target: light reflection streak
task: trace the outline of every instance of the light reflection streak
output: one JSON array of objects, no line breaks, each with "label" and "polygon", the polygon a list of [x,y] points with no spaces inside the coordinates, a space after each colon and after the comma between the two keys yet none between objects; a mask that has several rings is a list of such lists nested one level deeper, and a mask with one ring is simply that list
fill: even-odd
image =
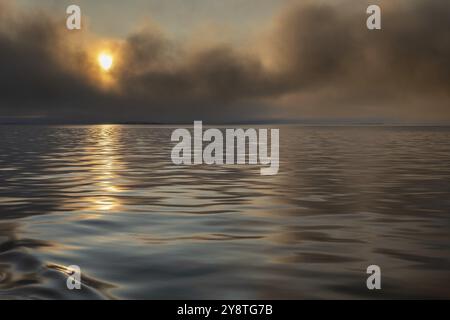
[{"label": "light reflection streak", "polygon": [[116,160],[117,154],[116,155],[117,137],[118,131],[117,126],[109,125],[102,125],[95,128],[98,130],[98,141],[97,145],[98,153],[101,158],[93,171],[94,175],[94,180],[97,181],[96,185],[101,196],[95,196],[90,198],[89,201],[92,205],[91,210],[96,211],[109,212],[117,208],[120,204],[115,194],[121,192],[120,188],[116,186],[114,181],[117,177],[115,173],[119,166]]}]

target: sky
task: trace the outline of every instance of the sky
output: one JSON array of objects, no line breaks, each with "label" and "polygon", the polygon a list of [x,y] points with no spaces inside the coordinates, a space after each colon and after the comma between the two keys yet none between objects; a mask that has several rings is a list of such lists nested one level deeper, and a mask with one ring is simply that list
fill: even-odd
[{"label": "sky", "polygon": [[[342,122],[450,123],[450,2],[446,0],[315,0],[226,0],[132,0],[128,1],[104,0],[89,1],[23,0],[0,0],[0,122],[59,122],[63,123],[132,122],[172,123],[200,120],[207,122],[331,121]],[[83,22],[81,31],[68,31],[65,26],[65,6],[76,3],[81,7]],[[382,30],[368,30],[366,26],[368,4],[379,4],[382,11]],[[113,67],[107,73],[98,66],[97,58],[100,52],[106,52],[114,58]]]},{"label": "sky", "polygon": [[118,0],[80,0],[76,1],[70,0],[17,0],[18,4],[32,8],[40,7],[55,12],[64,12],[68,5],[77,4],[84,10],[84,14],[89,18],[89,26],[91,31],[103,36],[124,37],[138,25],[150,20],[155,22],[164,27],[164,30],[177,37],[188,37],[191,29],[213,24],[225,28],[235,33],[241,34],[252,28],[256,28],[272,17],[275,11],[279,9],[281,4],[290,2],[285,0],[143,0],[132,0],[128,1]]}]

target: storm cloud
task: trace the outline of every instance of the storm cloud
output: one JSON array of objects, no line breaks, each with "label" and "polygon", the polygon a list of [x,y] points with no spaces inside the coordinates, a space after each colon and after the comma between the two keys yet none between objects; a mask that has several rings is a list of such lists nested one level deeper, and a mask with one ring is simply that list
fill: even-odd
[{"label": "storm cloud", "polygon": [[[371,31],[366,28],[366,9],[369,3],[364,1],[313,1],[289,2],[251,38],[243,44],[223,41],[220,33],[212,40],[206,37],[202,41],[202,30],[196,30],[195,43],[175,39],[154,25],[141,28],[123,39],[103,39],[87,31],[73,32],[66,30],[64,17],[55,17],[44,10],[34,11],[16,8],[8,1],[0,0],[0,119],[36,119],[67,122],[111,122],[134,121],[161,122],[190,122],[195,119],[214,122],[318,119],[379,119],[397,121],[450,121],[450,2],[443,0],[421,1],[374,1],[382,7],[382,30]],[[109,75],[111,84],[105,85],[93,57],[95,47],[106,41],[113,51],[118,61]]]}]

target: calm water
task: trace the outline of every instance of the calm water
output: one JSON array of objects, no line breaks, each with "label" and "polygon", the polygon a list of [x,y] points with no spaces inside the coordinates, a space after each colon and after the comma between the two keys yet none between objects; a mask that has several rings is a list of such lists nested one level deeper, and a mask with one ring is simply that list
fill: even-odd
[{"label": "calm water", "polygon": [[[211,166],[177,167],[170,162],[170,128],[146,126],[70,126],[66,127],[0,126],[0,298],[55,298],[62,299],[85,298],[235,298],[450,298],[450,128],[390,127],[281,127],[280,172],[277,176],[260,176],[258,166]],[[382,291],[373,292],[366,289],[366,268],[373,263],[382,268]],[[83,291],[69,291],[66,287],[66,267],[78,264],[82,270]]]}]

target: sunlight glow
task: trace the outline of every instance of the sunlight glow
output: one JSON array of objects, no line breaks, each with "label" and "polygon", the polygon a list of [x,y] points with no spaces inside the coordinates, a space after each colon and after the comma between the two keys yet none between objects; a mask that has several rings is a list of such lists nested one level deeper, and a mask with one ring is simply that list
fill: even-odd
[{"label": "sunlight glow", "polygon": [[105,71],[109,71],[111,68],[113,64],[113,59],[112,55],[105,53],[100,53],[98,57],[98,61],[101,68]]}]

